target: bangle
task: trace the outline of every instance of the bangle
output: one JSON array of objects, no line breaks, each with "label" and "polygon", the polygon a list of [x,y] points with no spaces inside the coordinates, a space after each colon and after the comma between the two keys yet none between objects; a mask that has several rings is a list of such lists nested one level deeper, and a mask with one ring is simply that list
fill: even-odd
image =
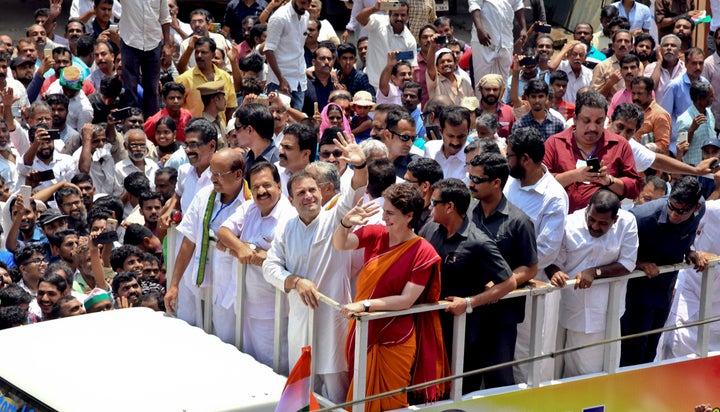
[{"label": "bangle", "polygon": [[342,218],[340,223],[341,225],[341,226],[347,229],[351,229],[352,227],[352,225],[348,226],[344,224]]},{"label": "bangle", "polygon": [[473,312],[473,308],[471,303],[471,299],[470,297],[466,297],[465,299],[466,303],[466,314],[469,314]]},{"label": "bangle", "polygon": [[354,169],[357,170],[364,169],[367,165],[367,160],[366,160],[360,165],[354,165]]},{"label": "bangle", "polygon": [[297,289],[297,285],[299,282],[299,281],[303,279],[302,277],[298,276],[295,282],[294,281],[293,289]]},{"label": "bangle", "polygon": [[606,185],[602,186],[605,188],[608,188],[612,186],[615,182],[615,180],[613,176],[612,175],[608,175],[610,182]]}]

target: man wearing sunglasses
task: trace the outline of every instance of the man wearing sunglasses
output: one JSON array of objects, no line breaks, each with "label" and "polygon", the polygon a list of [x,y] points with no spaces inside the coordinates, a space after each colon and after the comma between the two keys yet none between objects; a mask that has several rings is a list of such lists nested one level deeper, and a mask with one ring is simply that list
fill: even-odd
[{"label": "man wearing sunglasses", "polygon": [[389,154],[388,158],[392,161],[396,169],[396,176],[403,178],[406,172],[408,164],[418,156],[410,153],[414,141],[417,137],[415,123],[415,121],[407,111],[403,110],[393,110],[387,113],[386,120],[386,128],[379,133],[380,139],[387,147]]},{"label": "man wearing sunglasses", "polygon": [[[678,271],[659,274],[658,266],[679,263],[685,261],[692,263],[697,271],[703,271],[708,261],[691,249],[698,229],[699,223],[705,212],[705,206],[701,186],[695,177],[686,176],[675,184],[668,198],[661,198],[630,209],[637,221],[639,244],[636,268],[646,273],[647,277],[628,280],[625,313],[621,319],[621,330],[623,336],[647,331],[663,327],[666,321],[671,307],[673,291],[676,281]],[[622,341],[621,358],[620,366],[627,366],[654,361],[660,333]]]}]

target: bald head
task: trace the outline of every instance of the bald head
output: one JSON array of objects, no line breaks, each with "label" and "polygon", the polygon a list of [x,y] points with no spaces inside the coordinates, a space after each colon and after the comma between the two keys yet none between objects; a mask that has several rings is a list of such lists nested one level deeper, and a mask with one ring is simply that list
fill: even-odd
[{"label": "bald head", "polygon": [[243,173],[245,166],[244,158],[239,150],[229,148],[225,148],[214,153],[211,159],[210,165],[211,178],[215,191],[228,199],[222,199],[224,204],[231,201],[239,194],[242,189],[244,184]]}]

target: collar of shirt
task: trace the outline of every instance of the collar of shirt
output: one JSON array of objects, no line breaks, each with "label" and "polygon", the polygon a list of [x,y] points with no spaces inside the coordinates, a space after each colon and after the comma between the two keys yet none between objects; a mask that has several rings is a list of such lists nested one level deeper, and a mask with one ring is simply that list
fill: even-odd
[{"label": "collar of shirt", "polygon": [[550,180],[552,176],[548,171],[546,166],[544,164],[540,164],[544,172],[543,176],[534,184],[525,186],[520,186],[521,190],[529,192],[530,191],[534,191],[540,194],[545,194],[548,188]]},{"label": "collar of shirt", "polygon": [[475,208],[474,213],[477,213],[480,217],[481,221],[493,220],[495,215],[509,216],[509,209],[508,202],[506,198],[503,193],[501,200],[493,211],[485,218],[482,206],[479,202]]}]

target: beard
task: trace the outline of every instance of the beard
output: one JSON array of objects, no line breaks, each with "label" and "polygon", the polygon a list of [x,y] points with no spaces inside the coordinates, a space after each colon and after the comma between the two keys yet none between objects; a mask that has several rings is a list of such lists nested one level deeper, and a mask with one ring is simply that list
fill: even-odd
[{"label": "beard", "polygon": [[511,176],[516,179],[521,180],[526,176],[526,171],[521,166],[517,165],[515,165],[515,166],[511,168],[509,172],[510,176]]},{"label": "beard", "polygon": [[73,229],[83,234],[87,229],[87,210],[82,210],[79,216],[75,217],[70,214],[66,219],[68,224],[68,228]]}]

